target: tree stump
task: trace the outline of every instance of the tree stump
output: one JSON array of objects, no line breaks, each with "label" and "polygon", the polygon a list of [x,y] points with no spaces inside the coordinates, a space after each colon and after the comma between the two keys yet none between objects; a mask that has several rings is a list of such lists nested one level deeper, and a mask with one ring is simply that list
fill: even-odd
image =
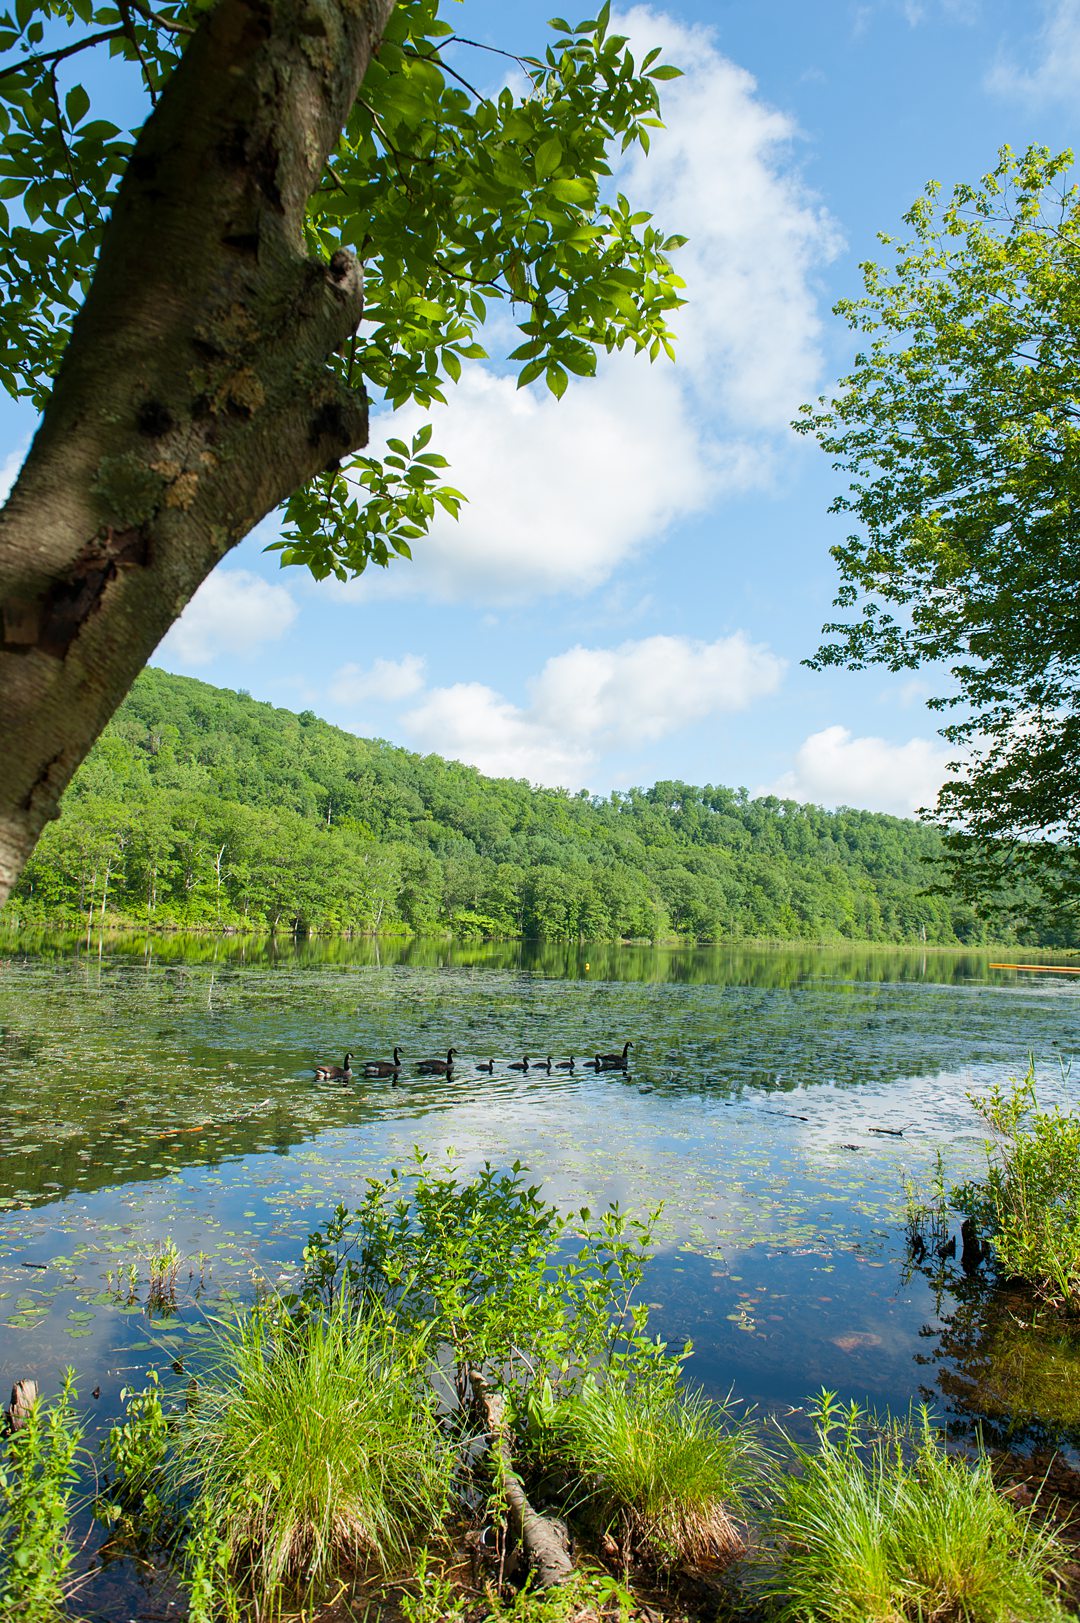
[{"label": "tree stump", "polygon": [[13,1385],[9,1404],[5,1412],[8,1433],[15,1433],[25,1425],[33,1404],[37,1401],[39,1394],[37,1383],[31,1379],[22,1379]]}]

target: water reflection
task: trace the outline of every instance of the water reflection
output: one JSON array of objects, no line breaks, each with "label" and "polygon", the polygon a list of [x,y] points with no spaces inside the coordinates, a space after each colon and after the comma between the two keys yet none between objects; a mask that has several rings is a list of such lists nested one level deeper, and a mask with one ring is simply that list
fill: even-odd
[{"label": "water reflection", "polygon": [[609,943],[573,944],[546,941],[476,942],[423,938],[212,935],[129,931],[91,934],[28,928],[15,931],[0,929],[0,955],[21,954],[41,958],[119,958],[161,964],[302,968],[341,965],[357,968],[409,967],[432,969],[477,968],[515,971],[564,979],[694,985],[742,985],[776,989],[824,978],[955,983],[996,978],[986,967],[995,954],[986,949],[967,950],[894,948],[889,946],[780,944],[766,948],[754,943],[701,946],[627,946]]},{"label": "water reflection", "polygon": [[919,1391],[947,1419],[952,1435],[972,1442],[979,1436],[993,1448],[1020,1454],[1046,1456],[1062,1450],[1074,1463],[1080,1461],[1080,1334],[1039,1306],[1028,1291],[995,1284],[983,1271],[967,1277],[953,1266],[928,1265],[920,1269],[935,1299],[931,1322],[923,1326],[924,1346],[916,1360],[925,1370]]}]

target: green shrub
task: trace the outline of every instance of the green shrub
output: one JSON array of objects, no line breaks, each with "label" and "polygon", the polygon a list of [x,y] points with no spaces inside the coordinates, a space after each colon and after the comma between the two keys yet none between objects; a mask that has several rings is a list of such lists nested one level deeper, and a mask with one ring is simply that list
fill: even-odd
[{"label": "green shrub", "polygon": [[969,1096],[996,1136],[987,1146],[988,1169],[985,1178],[972,1180],[949,1191],[952,1206],[974,1221],[981,1237],[989,1242],[998,1271],[1006,1277],[1022,1280],[1061,1310],[1080,1312],[1080,1115],[1059,1109],[1045,1111],[1038,1108],[1033,1068],[1023,1078],[995,1088],[984,1097]]},{"label": "green shrub", "polygon": [[570,1497],[604,1531],[616,1531],[625,1546],[662,1565],[704,1560],[727,1563],[744,1550],[744,1538],[735,1518],[745,1513],[753,1484],[764,1464],[761,1442],[745,1419],[736,1419],[731,1409],[678,1386],[676,1365],[671,1379],[649,1378],[633,1383],[618,1373],[600,1381],[588,1379],[580,1391],[560,1401],[533,1399],[528,1419],[535,1445],[548,1470],[570,1477]]},{"label": "green shrub", "polygon": [[169,1512],[164,1499],[170,1428],[163,1406],[157,1372],[151,1370],[146,1387],[139,1392],[124,1388],[120,1396],[125,1405],[125,1420],[111,1428],[101,1447],[108,1471],[108,1483],[94,1505],[97,1517],[139,1546],[155,1538]]},{"label": "green shrub", "polygon": [[198,1401],[177,1434],[173,1476],[179,1489],[197,1496],[194,1524],[214,1534],[210,1553],[195,1539],[191,1561],[204,1588],[228,1549],[231,1572],[246,1581],[262,1610],[275,1608],[289,1587],[317,1593],[338,1568],[371,1561],[386,1569],[403,1558],[412,1539],[439,1526],[447,1507],[451,1456],[439,1427],[423,1342],[397,1339],[382,1319],[355,1317],[347,1292],[329,1310],[296,1323],[279,1308],[254,1310],[221,1336],[216,1369],[200,1390]]},{"label": "green shrub", "polygon": [[49,1623],[62,1612],[65,1581],[73,1556],[69,1540],[72,1495],[78,1475],[77,1462],[83,1434],[73,1408],[77,1394],[72,1370],[67,1371],[59,1398],[50,1405],[39,1397],[30,1408],[23,1426],[0,1446],[0,1617],[26,1623]]},{"label": "green shrub", "polygon": [[815,1415],[817,1446],[811,1450],[790,1442],[796,1470],[779,1478],[768,1530],[776,1544],[776,1558],[764,1581],[777,1619],[797,1623],[999,1623],[1048,1623],[1069,1618],[1050,1593],[1064,1551],[1035,1510],[1015,1507],[997,1493],[987,1457],[980,1451],[973,1460],[947,1454],[923,1407],[909,1422],[876,1422],[856,1405],[844,1408],[825,1392]]},{"label": "green shrub", "polygon": [[469,1368],[483,1369],[489,1382],[507,1392],[529,1388],[539,1372],[550,1374],[563,1391],[576,1387],[597,1364],[645,1375],[655,1371],[675,1377],[688,1349],[675,1355],[648,1334],[648,1307],[637,1297],[659,1209],[645,1221],[631,1219],[614,1203],[595,1217],[584,1207],[571,1219],[541,1197],[539,1186],[527,1184],[519,1162],[504,1172],[487,1165],[469,1181],[459,1180],[453,1162],[431,1169],[427,1156],[417,1150],[411,1172],[368,1181],[364,1198],[354,1212],[340,1206],[324,1229],[311,1235],[305,1251],[304,1301],[316,1310],[332,1304],[345,1288],[362,1311],[369,1305],[392,1316],[402,1333],[421,1332],[456,1375],[459,1397],[465,1400]]}]

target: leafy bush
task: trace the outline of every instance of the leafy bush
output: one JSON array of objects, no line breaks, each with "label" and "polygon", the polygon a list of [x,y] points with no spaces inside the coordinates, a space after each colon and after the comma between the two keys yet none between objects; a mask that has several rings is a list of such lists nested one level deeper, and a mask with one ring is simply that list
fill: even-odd
[{"label": "leafy bush", "polygon": [[680,1359],[647,1333],[648,1308],[636,1298],[658,1211],[644,1222],[630,1219],[614,1204],[595,1219],[586,1207],[574,1216],[581,1229],[574,1241],[571,1220],[541,1198],[539,1188],[526,1182],[519,1162],[503,1173],[487,1165],[471,1181],[460,1180],[452,1163],[434,1170],[419,1151],[411,1173],[369,1180],[364,1200],[352,1213],[340,1206],[325,1230],[313,1234],[305,1251],[304,1301],[312,1308],[329,1306],[344,1289],[361,1312],[372,1306],[391,1315],[401,1332],[422,1332],[457,1375],[459,1396],[464,1397],[470,1367],[480,1369],[503,1390],[526,1389],[540,1373],[550,1375],[564,1392],[574,1389],[596,1365],[636,1372],[678,1370]]},{"label": "leafy bush", "polygon": [[62,1612],[66,1577],[73,1557],[69,1539],[72,1494],[78,1477],[77,1462],[83,1434],[73,1408],[77,1394],[72,1370],[67,1370],[60,1396],[50,1405],[38,1397],[30,1407],[23,1426],[0,1447],[0,1617],[27,1623],[49,1623]]},{"label": "leafy bush", "polygon": [[356,1318],[346,1292],[330,1310],[297,1323],[279,1308],[255,1309],[220,1337],[217,1366],[177,1436],[173,1481],[199,1500],[194,1521],[207,1537],[193,1541],[192,1562],[203,1587],[208,1583],[208,1564],[246,1575],[261,1608],[277,1604],[284,1586],[318,1591],[339,1565],[371,1561],[385,1569],[403,1558],[413,1538],[425,1536],[440,1524],[447,1506],[451,1456],[439,1427],[423,1342],[401,1338],[379,1317]]},{"label": "leafy bush", "polygon": [[985,1178],[972,1180],[951,1190],[951,1204],[974,1221],[981,1236],[990,1242],[997,1268],[1004,1276],[1025,1281],[1046,1299],[1065,1311],[1080,1312],[1080,1115],[1059,1109],[1045,1111],[1038,1108],[1033,1067],[1004,1087],[997,1085],[984,1097],[969,1097],[996,1137],[987,1146],[988,1169]]},{"label": "leafy bush", "polygon": [[945,1618],[964,1623],[1066,1623],[1067,1614],[1049,1592],[1064,1554],[1061,1544],[1034,1510],[1011,1505],[995,1489],[988,1458],[980,1451],[973,1460],[947,1454],[924,1408],[906,1423],[876,1421],[856,1405],[838,1406],[833,1394],[823,1393],[816,1413],[817,1447],[811,1450],[790,1442],[797,1471],[779,1479],[769,1530],[777,1545],[776,1561],[764,1580],[777,1619],[798,1623],[922,1623]]}]

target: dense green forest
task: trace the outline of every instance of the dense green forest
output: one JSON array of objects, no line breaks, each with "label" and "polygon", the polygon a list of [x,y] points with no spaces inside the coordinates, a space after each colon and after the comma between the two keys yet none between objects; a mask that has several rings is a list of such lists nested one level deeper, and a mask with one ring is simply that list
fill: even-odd
[{"label": "dense green forest", "polygon": [[149,669],[143,673],[71,785],[59,820],[48,827],[4,915],[8,921],[136,922],[164,927],[425,933],[565,939],[770,938],[960,941],[1025,937],[1018,921],[988,923],[957,897],[931,893],[941,837],[911,821],[850,809],[835,812],[724,788],[669,781],[600,798],[485,777],[470,767],[350,735],[305,712],[299,715],[200,682]]}]

